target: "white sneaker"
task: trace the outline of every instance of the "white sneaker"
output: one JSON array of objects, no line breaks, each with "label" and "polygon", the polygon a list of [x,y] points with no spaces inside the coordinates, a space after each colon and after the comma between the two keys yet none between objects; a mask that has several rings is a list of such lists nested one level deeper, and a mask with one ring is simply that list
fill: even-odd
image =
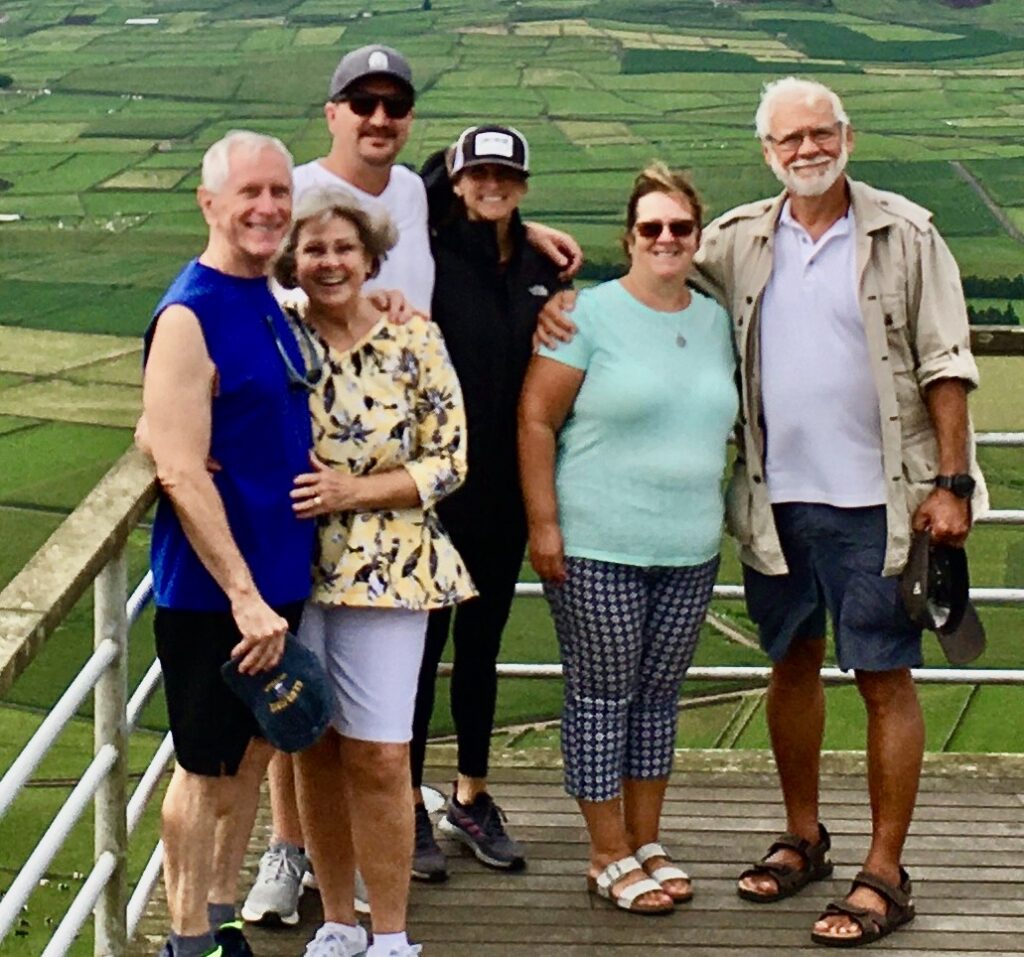
[{"label": "white sneaker", "polygon": [[365,957],[367,950],[367,935],[365,929],[357,924],[354,937],[341,933],[333,927],[325,926],[320,927],[315,936],[307,945],[303,957]]},{"label": "white sneaker", "polygon": [[241,909],[241,917],[248,922],[274,926],[279,925],[294,926],[299,922],[298,903],[303,891],[302,878],[309,869],[309,862],[305,854],[292,845],[282,842],[273,845],[262,855],[256,880]]},{"label": "white sneaker", "polygon": [[422,946],[418,944],[407,944],[404,948],[393,949],[389,951],[387,957],[418,957],[422,951]]}]

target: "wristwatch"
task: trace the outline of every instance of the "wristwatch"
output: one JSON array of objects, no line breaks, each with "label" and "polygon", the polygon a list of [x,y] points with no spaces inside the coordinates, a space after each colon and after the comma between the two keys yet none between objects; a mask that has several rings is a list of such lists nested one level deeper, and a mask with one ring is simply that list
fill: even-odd
[{"label": "wristwatch", "polygon": [[976,485],[975,479],[969,474],[965,473],[947,475],[938,475],[933,480],[936,487],[949,491],[958,498],[967,499],[971,497]]}]

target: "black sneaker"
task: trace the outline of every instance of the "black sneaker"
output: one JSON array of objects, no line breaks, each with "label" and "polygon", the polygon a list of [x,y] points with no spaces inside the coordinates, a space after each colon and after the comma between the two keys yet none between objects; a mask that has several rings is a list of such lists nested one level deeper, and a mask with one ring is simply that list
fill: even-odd
[{"label": "black sneaker", "polygon": [[215,941],[219,947],[223,957],[254,957],[253,952],[242,930],[243,925],[241,921],[234,921],[220,925],[214,933]]},{"label": "black sneaker", "polygon": [[512,871],[522,870],[526,863],[521,847],[505,832],[504,823],[507,819],[503,811],[486,792],[479,794],[471,804],[465,805],[458,802],[454,793],[447,803],[446,813],[438,825],[441,832],[465,844],[481,862],[493,868]]},{"label": "black sneaker", "polygon": [[447,859],[435,839],[431,820],[424,804],[418,802],[415,806],[415,844],[412,868],[412,877],[421,881],[436,883],[448,880]]}]

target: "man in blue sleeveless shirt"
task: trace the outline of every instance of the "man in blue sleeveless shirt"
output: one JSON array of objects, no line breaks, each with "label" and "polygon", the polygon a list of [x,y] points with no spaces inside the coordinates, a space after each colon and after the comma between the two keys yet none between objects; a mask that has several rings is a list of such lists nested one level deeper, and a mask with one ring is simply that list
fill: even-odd
[{"label": "man in blue sleeveless shirt", "polygon": [[273,667],[280,658],[287,629],[295,626],[308,591],[314,526],[293,517],[289,495],[295,475],[307,470],[311,439],[303,360],[263,275],[290,222],[292,157],[278,139],[237,130],[211,146],[204,158],[198,200],[210,231],[206,250],[178,275],[156,309],[147,334],[143,413],[162,491],[151,541],[157,611],[154,624],[176,754],[175,770],[163,804],[164,873],[172,928],[163,957],[243,957],[252,953],[233,918],[238,874],[254,819],[261,780],[270,754],[250,712],[222,683],[219,667],[230,657],[239,659],[242,672],[256,673]]}]

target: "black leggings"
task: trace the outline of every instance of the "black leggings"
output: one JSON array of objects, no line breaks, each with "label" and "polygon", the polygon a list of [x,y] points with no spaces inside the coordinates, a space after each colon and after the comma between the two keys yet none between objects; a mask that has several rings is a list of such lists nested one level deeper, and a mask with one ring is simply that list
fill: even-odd
[{"label": "black leggings", "polygon": [[447,642],[450,624],[454,642],[453,671],[450,688],[450,701],[458,742],[458,772],[469,777],[486,777],[497,694],[497,680],[495,669],[503,630],[508,618],[526,546],[526,530],[520,524],[471,535],[451,536],[477,588],[478,596],[450,609],[432,612],[429,616],[423,662],[421,666],[413,723],[413,735],[410,750],[412,785],[416,788],[421,787],[427,736],[434,704],[437,667]]}]

